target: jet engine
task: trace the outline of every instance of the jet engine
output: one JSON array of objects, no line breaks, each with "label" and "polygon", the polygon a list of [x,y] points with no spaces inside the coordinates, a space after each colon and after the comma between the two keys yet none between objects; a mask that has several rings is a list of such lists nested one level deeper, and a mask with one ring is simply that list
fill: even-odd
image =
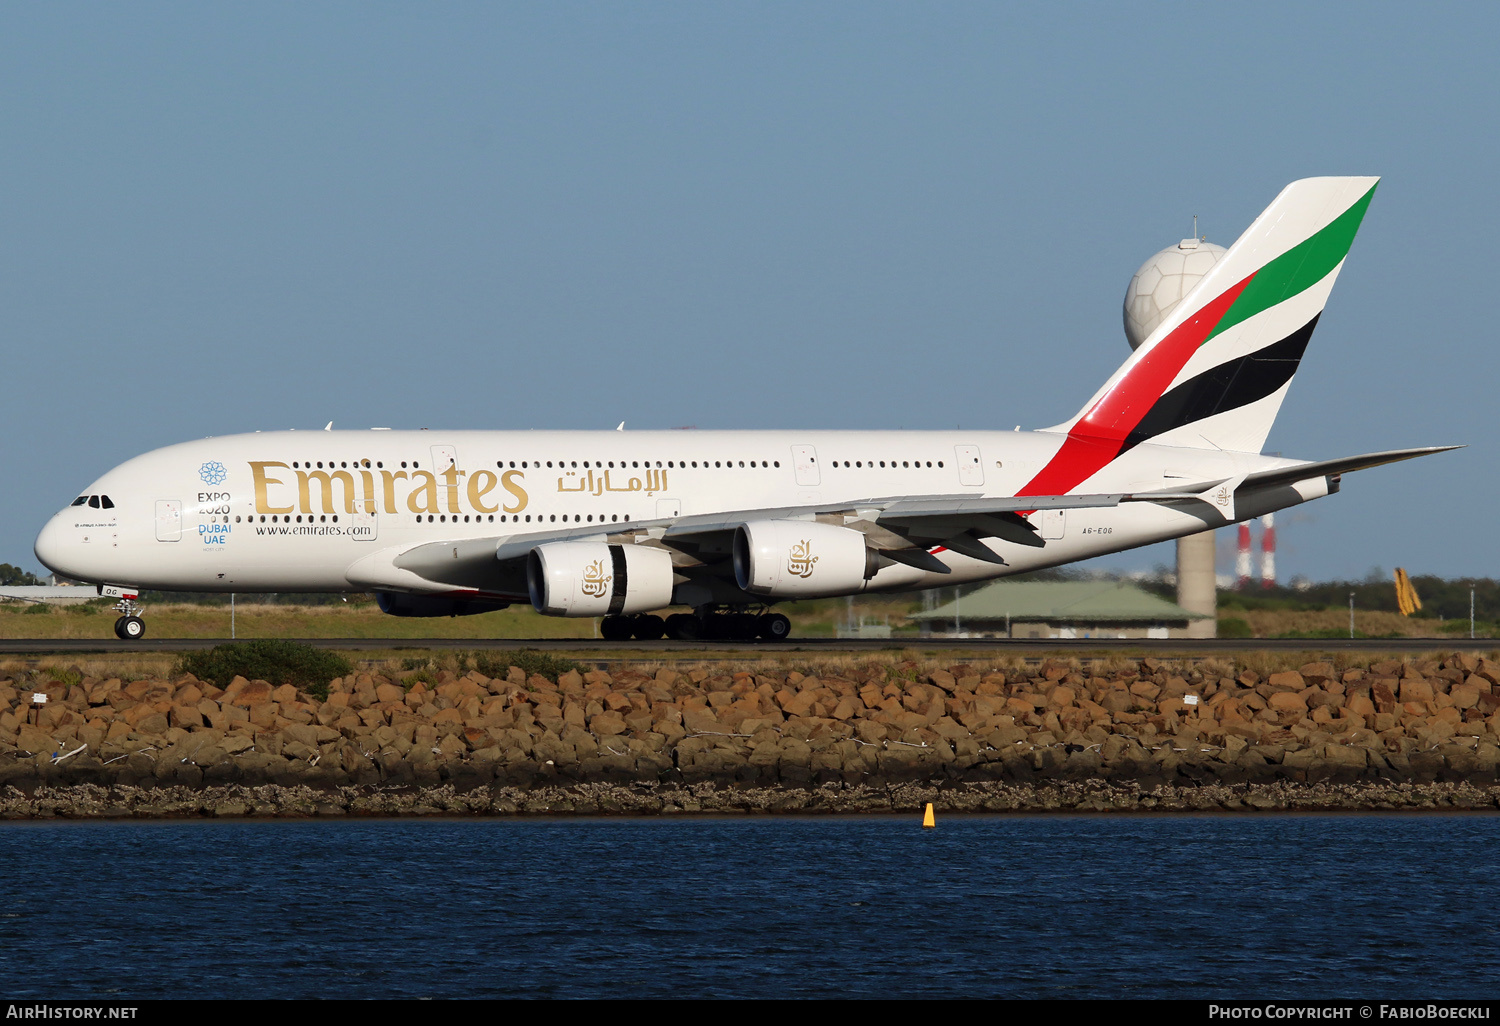
[{"label": "jet engine", "polygon": [[401,617],[452,617],[478,614],[508,608],[509,602],[489,599],[383,592],[376,592],[377,604],[383,613]]},{"label": "jet engine", "polygon": [[659,548],[591,542],[556,542],[539,545],[529,553],[527,568],[528,585],[533,606],[540,613],[557,616],[583,617],[636,614],[670,605],[675,577],[670,554]]},{"label": "jet engine", "polygon": [[733,562],[737,585],[746,592],[770,598],[811,598],[841,595],[860,590],[879,568],[879,555],[867,546],[864,534],[843,527],[807,521],[769,520],[745,523],[736,530],[733,545]]}]

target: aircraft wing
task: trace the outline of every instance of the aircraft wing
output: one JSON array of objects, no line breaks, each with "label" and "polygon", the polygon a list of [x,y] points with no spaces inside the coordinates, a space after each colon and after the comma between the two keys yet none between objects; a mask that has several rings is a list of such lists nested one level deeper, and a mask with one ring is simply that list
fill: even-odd
[{"label": "aircraft wing", "polygon": [[1274,468],[1234,478],[1197,482],[1163,490],[1132,493],[1006,497],[977,497],[966,494],[886,497],[665,518],[624,523],[580,525],[458,541],[429,541],[404,550],[386,549],[366,557],[351,567],[347,577],[355,585],[381,590],[475,594],[523,599],[527,593],[525,560],[534,547],[549,542],[589,540],[612,543],[647,544],[668,550],[678,571],[686,575],[729,576],[734,532],[743,524],[760,520],[807,520],[835,524],[864,533],[869,546],[891,561],[945,574],[950,569],[931,552],[945,548],[986,562],[1004,563],[983,541],[989,537],[1038,548],[1046,544],[1027,515],[1035,511],[1113,507],[1125,502],[1213,501],[1207,495],[1219,489],[1267,488],[1351,472],[1461,447],[1441,446],[1388,451]]},{"label": "aircraft wing", "polygon": [[965,494],[891,497],[728,512],[608,524],[578,525],[477,539],[425,542],[403,550],[388,549],[369,555],[351,567],[347,575],[351,583],[372,589],[439,593],[456,592],[523,598],[527,593],[525,559],[536,546],[550,542],[591,540],[612,543],[648,544],[671,551],[674,565],[684,572],[728,575],[734,533],[741,524],[761,520],[803,519],[837,524],[865,533],[869,545],[891,560],[944,574],[950,569],[929,552],[939,546],[990,562],[1001,561],[980,539],[994,537],[1037,547],[1044,545],[1035,526],[1022,514],[1038,510],[1117,506],[1126,496],[1105,494],[982,498]]},{"label": "aircraft wing", "polygon": [[[757,520],[800,519],[830,523],[865,533],[867,544],[890,560],[946,574],[950,569],[928,551],[939,545],[993,563],[1001,560],[978,540],[993,536],[1032,546],[1044,545],[1035,527],[1021,513],[1044,509],[1115,507],[1122,499],[1122,495],[1075,495],[984,498],[963,494],[875,498],[801,506],[727,512],[632,524],[634,540],[644,537],[675,552],[674,562],[682,569],[728,562],[735,532],[741,525]],[[530,536],[497,545],[497,557],[503,559],[527,553],[537,542]],[[572,536],[604,537],[597,529]]]}]

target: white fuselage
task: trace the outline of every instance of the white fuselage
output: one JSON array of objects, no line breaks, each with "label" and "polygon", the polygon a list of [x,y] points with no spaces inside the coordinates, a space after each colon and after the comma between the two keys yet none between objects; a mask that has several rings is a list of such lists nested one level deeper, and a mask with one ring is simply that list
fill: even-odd
[{"label": "white fuselage", "polygon": [[[134,458],[109,471],[84,492],[111,502],[67,506],[50,520],[35,542],[38,559],[61,575],[93,583],[188,591],[367,591],[370,580],[350,570],[357,563],[431,542],[523,540],[529,534],[600,525],[600,535],[644,521],[814,505],[837,509],[897,496],[1013,496],[1057,453],[1064,436],[1053,432],[658,431],[648,432],[368,431],[247,433],[172,445]],[[953,572],[945,575],[905,565],[884,566],[860,591],[917,589],[1025,572],[1193,533],[1220,524],[1179,507],[1137,501],[1112,507],[1032,514],[1046,544],[1036,548],[988,538],[1004,567],[938,548],[934,552]],[[1080,493],[1141,492],[1296,463],[1250,454],[1145,445],[1131,449],[1073,490]],[[1328,482],[1318,478],[1239,505],[1238,520],[1327,493]],[[496,597],[525,600],[514,591]]]}]

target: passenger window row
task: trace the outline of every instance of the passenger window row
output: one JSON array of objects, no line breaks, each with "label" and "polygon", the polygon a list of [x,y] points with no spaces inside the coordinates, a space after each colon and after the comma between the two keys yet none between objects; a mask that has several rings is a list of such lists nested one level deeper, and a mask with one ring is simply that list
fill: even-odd
[{"label": "passenger window row", "polygon": [[[570,522],[581,523],[598,523],[630,521],[630,514],[621,515],[589,514],[572,514]],[[427,515],[416,516],[417,523],[460,523],[459,515]],[[270,523],[304,523],[303,515],[269,515]],[[496,515],[463,515],[462,523],[496,523]],[[339,515],[307,515],[306,523],[339,523]],[[533,522],[533,515],[509,515],[501,514],[498,520],[503,523]],[[558,522],[558,514],[548,515],[535,515],[536,522]],[[256,522],[257,517],[252,515],[247,517],[235,516],[234,522]],[[259,515],[259,522],[266,523],[268,519],[267,515]],[[569,515],[564,514],[561,521],[569,523]],[[231,521],[226,515],[221,521],[226,524]],[[219,522],[219,517],[212,517],[209,522]]]},{"label": "passenger window row", "polygon": [[[598,469],[627,469],[653,468],[677,469],[700,468],[700,462],[696,460],[638,461],[584,461],[547,460],[544,467],[563,469],[569,468]],[[740,460],[709,461],[702,460],[701,468],[746,468],[748,461]],[[750,460],[747,465],[751,468],[780,468],[780,461]],[[519,461],[519,469],[542,469],[544,465],[541,460],[531,461]],[[501,460],[496,462],[497,468],[507,468],[507,461]],[[518,467],[517,461],[508,461],[508,467],[514,469]]]},{"label": "passenger window row", "polygon": [[[780,461],[744,460],[700,461],[696,460],[640,461],[584,461],[580,464],[583,468],[608,469],[635,469],[646,468],[687,469],[710,468],[780,468]],[[291,465],[293,469],[350,469],[351,461],[293,461]],[[544,462],[540,460],[507,461],[497,460],[497,468],[543,469]],[[383,461],[352,460],[353,469],[383,468]],[[545,461],[545,468],[579,468],[580,461]],[[418,461],[400,461],[401,469],[421,469]]]}]

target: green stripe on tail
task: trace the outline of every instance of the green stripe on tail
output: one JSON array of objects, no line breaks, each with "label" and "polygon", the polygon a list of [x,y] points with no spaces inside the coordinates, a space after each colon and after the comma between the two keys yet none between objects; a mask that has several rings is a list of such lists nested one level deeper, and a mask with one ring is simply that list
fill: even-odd
[{"label": "green stripe on tail", "polygon": [[1319,232],[1268,263],[1255,274],[1205,342],[1237,324],[1303,291],[1320,281],[1346,257],[1378,184]]}]

